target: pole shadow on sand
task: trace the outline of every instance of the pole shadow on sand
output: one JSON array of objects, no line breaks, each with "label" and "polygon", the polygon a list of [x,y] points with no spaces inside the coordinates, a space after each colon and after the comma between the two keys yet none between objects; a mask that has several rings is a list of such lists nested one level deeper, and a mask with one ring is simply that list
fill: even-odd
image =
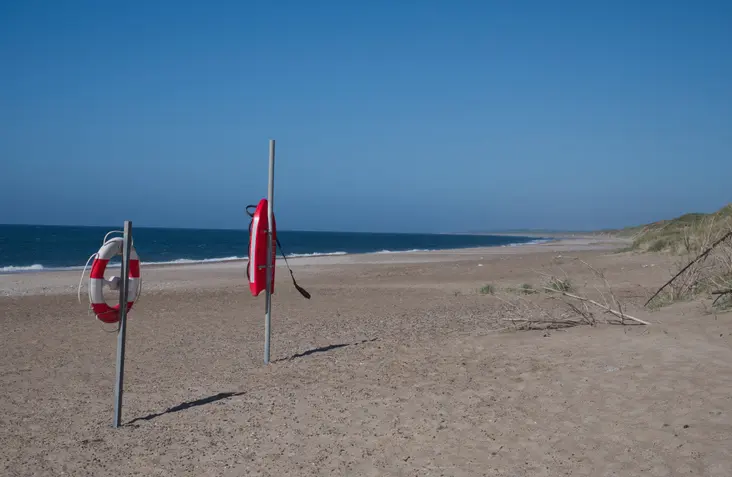
[{"label": "pole shadow on sand", "polygon": [[176,406],[169,408],[162,412],[150,414],[146,416],[136,418],[129,422],[128,425],[134,424],[135,422],[143,420],[148,421],[167,414],[176,412],[222,400],[237,396],[243,395],[245,392],[223,392],[208,397],[192,401],[182,403]]},{"label": "pole shadow on sand", "polygon": [[[153,413],[146,416],[136,418],[127,423],[127,425],[132,425],[139,421],[149,421],[167,414],[173,413],[234,397],[243,395],[246,392],[223,392],[208,397],[192,401],[185,402],[169,408],[164,411],[157,413]],[[374,339],[364,340],[358,342],[337,344],[311,349],[294,355],[288,358],[283,358],[274,362],[279,362],[288,361],[312,355],[318,353],[326,352],[335,349],[363,344],[376,341],[380,338],[372,338]]]},{"label": "pole shadow on sand", "polygon": [[363,340],[358,342],[337,344],[325,346],[308,350],[301,353],[295,354],[288,358],[284,358],[274,361],[277,362],[281,362],[288,361],[312,355],[318,353],[326,352],[332,350],[345,347],[358,345],[376,341],[380,338],[374,338],[369,340]]}]

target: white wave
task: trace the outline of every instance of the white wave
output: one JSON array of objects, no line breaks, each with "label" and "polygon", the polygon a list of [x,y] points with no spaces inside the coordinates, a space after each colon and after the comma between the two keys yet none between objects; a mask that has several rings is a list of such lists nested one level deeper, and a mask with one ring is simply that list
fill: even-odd
[{"label": "white wave", "polygon": [[173,265],[190,264],[213,263],[234,261],[243,260],[247,260],[247,257],[230,256],[232,257],[215,258],[201,259],[194,259],[182,258],[169,261],[147,262],[142,262],[141,265]]},{"label": "white wave", "polygon": [[[199,259],[180,258],[168,261],[160,261],[142,262],[142,266],[173,265],[198,264],[237,261],[247,261],[249,257],[231,256],[230,257]],[[42,271],[57,271],[80,270],[84,269],[83,265],[62,267],[46,267],[40,263],[27,266],[17,266],[13,265],[0,267],[0,274],[5,273],[16,273]],[[334,252],[295,253],[287,255],[287,258],[295,258],[348,255],[350,253],[343,251],[338,251]],[[434,249],[415,249],[396,251],[386,250],[370,252],[374,254],[393,254],[408,253],[431,252],[438,251]],[[547,237],[526,242],[505,244],[501,247],[515,247],[525,245],[533,245],[546,243],[554,240]],[[112,262],[109,266],[119,266],[119,262]],[[279,253],[277,257],[282,257]]]},{"label": "white wave", "polygon": [[17,266],[9,265],[11,266],[0,267],[0,273],[13,273],[22,272],[37,271],[44,270],[43,265],[39,264],[35,264],[28,266]]},{"label": "white wave", "polygon": [[437,250],[427,249],[411,249],[409,250],[396,251],[386,250],[382,250],[377,252],[373,252],[373,253],[378,254],[386,254],[407,253],[428,252],[432,252]]},{"label": "white wave", "polygon": [[[168,265],[198,264],[224,262],[242,260],[246,261],[248,257],[241,257],[234,256],[230,257],[202,259],[199,260],[183,258],[169,261],[147,262],[142,261],[141,265],[145,266]],[[30,266],[12,266],[0,267],[0,273],[15,273],[37,271],[51,272],[54,271],[76,271],[84,269],[83,265],[77,266],[55,267],[46,267],[41,264],[35,264]],[[117,261],[109,262],[108,268],[120,267],[120,263]]]},{"label": "white wave", "polygon": [[525,242],[511,243],[503,245],[501,246],[504,247],[516,247],[528,245],[536,245],[550,242],[554,239],[544,238],[542,239],[537,239]]},{"label": "white wave", "polygon": [[322,252],[324,253],[317,252],[313,253],[293,254],[287,254],[286,257],[289,258],[315,257],[324,256],[340,256],[349,254],[343,251],[338,251],[336,252]]}]

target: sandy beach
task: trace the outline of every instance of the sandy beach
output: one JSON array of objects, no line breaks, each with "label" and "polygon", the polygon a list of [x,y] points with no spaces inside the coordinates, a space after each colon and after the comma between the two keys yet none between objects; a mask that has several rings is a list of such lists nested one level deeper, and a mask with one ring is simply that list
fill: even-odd
[{"label": "sandy beach", "polygon": [[[112,429],[116,342],[114,326],[101,324],[89,312],[85,287],[80,305],[77,300],[78,271],[0,275],[0,475],[7,476],[169,476],[383,476],[732,476],[732,314],[709,314],[701,302],[681,303],[654,311],[642,308],[646,298],[669,277],[673,259],[662,255],[619,253],[623,243],[605,238],[578,238],[537,245],[448,251],[299,258],[290,261],[299,284],[313,295],[307,301],[292,287],[287,269],[279,261],[273,305],[272,364],[263,365],[264,297],[250,296],[243,262],[143,268],[144,292],[129,317],[123,427]],[[566,271],[581,294],[592,296],[591,273],[574,256],[602,269],[629,314],[651,322],[651,326],[580,326],[562,330],[515,330],[502,313],[501,297],[479,292],[487,283],[503,291],[527,283],[540,287],[542,272]],[[547,307],[563,306],[561,301],[540,293],[526,298]]]}]

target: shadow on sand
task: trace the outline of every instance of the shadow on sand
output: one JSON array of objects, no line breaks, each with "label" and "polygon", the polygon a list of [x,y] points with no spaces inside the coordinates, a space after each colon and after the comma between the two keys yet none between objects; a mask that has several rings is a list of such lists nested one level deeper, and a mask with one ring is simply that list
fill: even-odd
[{"label": "shadow on sand", "polygon": [[[192,401],[182,403],[176,406],[169,408],[162,412],[150,414],[146,416],[136,418],[127,423],[127,425],[132,425],[139,421],[148,421],[164,415],[177,412],[191,408],[219,401],[244,394],[244,392],[223,392],[208,397]],[[311,355],[349,346],[354,346],[376,341],[380,338],[373,338],[373,339],[350,343],[337,344],[311,349],[301,353],[296,354],[290,357],[274,361],[275,362],[282,362],[304,357]]]},{"label": "shadow on sand", "polygon": [[345,347],[358,345],[366,343],[373,342],[378,340],[378,338],[374,338],[369,340],[363,340],[358,342],[352,343],[347,343],[330,345],[322,347],[312,349],[293,355],[288,358],[284,358],[274,361],[276,362],[280,362],[292,360],[304,357],[318,353],[326,352],[332,350]]},{"label": "shadow on sand", "polygon": [[160,413],[155,413],[142,417],[136,418],[126,424],[130,425],[142,420],[148,421],[167,414],[176,412],[222,400],[237,396],[243,395],[245,392],[223,392],[215,395],[193,401],[185,402],[173,407],[171,407]]}]

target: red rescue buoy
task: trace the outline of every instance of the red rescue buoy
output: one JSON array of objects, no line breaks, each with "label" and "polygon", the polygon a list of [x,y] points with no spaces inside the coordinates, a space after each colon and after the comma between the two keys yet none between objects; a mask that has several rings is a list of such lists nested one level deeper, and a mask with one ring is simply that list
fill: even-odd
[{"label": "red rescue buoy", "polygon": [[[247,271],[250,290],[253,296],[257,296],[266,289],[267,271],[267,253],[268,211],[268,201],[265,199],[261,199],[252,216],[249,233],[249,259]],[[276,222],[273,215],[272,236],[272,285],[271,292],[274,293],[274,266],[276,254]]]}]

